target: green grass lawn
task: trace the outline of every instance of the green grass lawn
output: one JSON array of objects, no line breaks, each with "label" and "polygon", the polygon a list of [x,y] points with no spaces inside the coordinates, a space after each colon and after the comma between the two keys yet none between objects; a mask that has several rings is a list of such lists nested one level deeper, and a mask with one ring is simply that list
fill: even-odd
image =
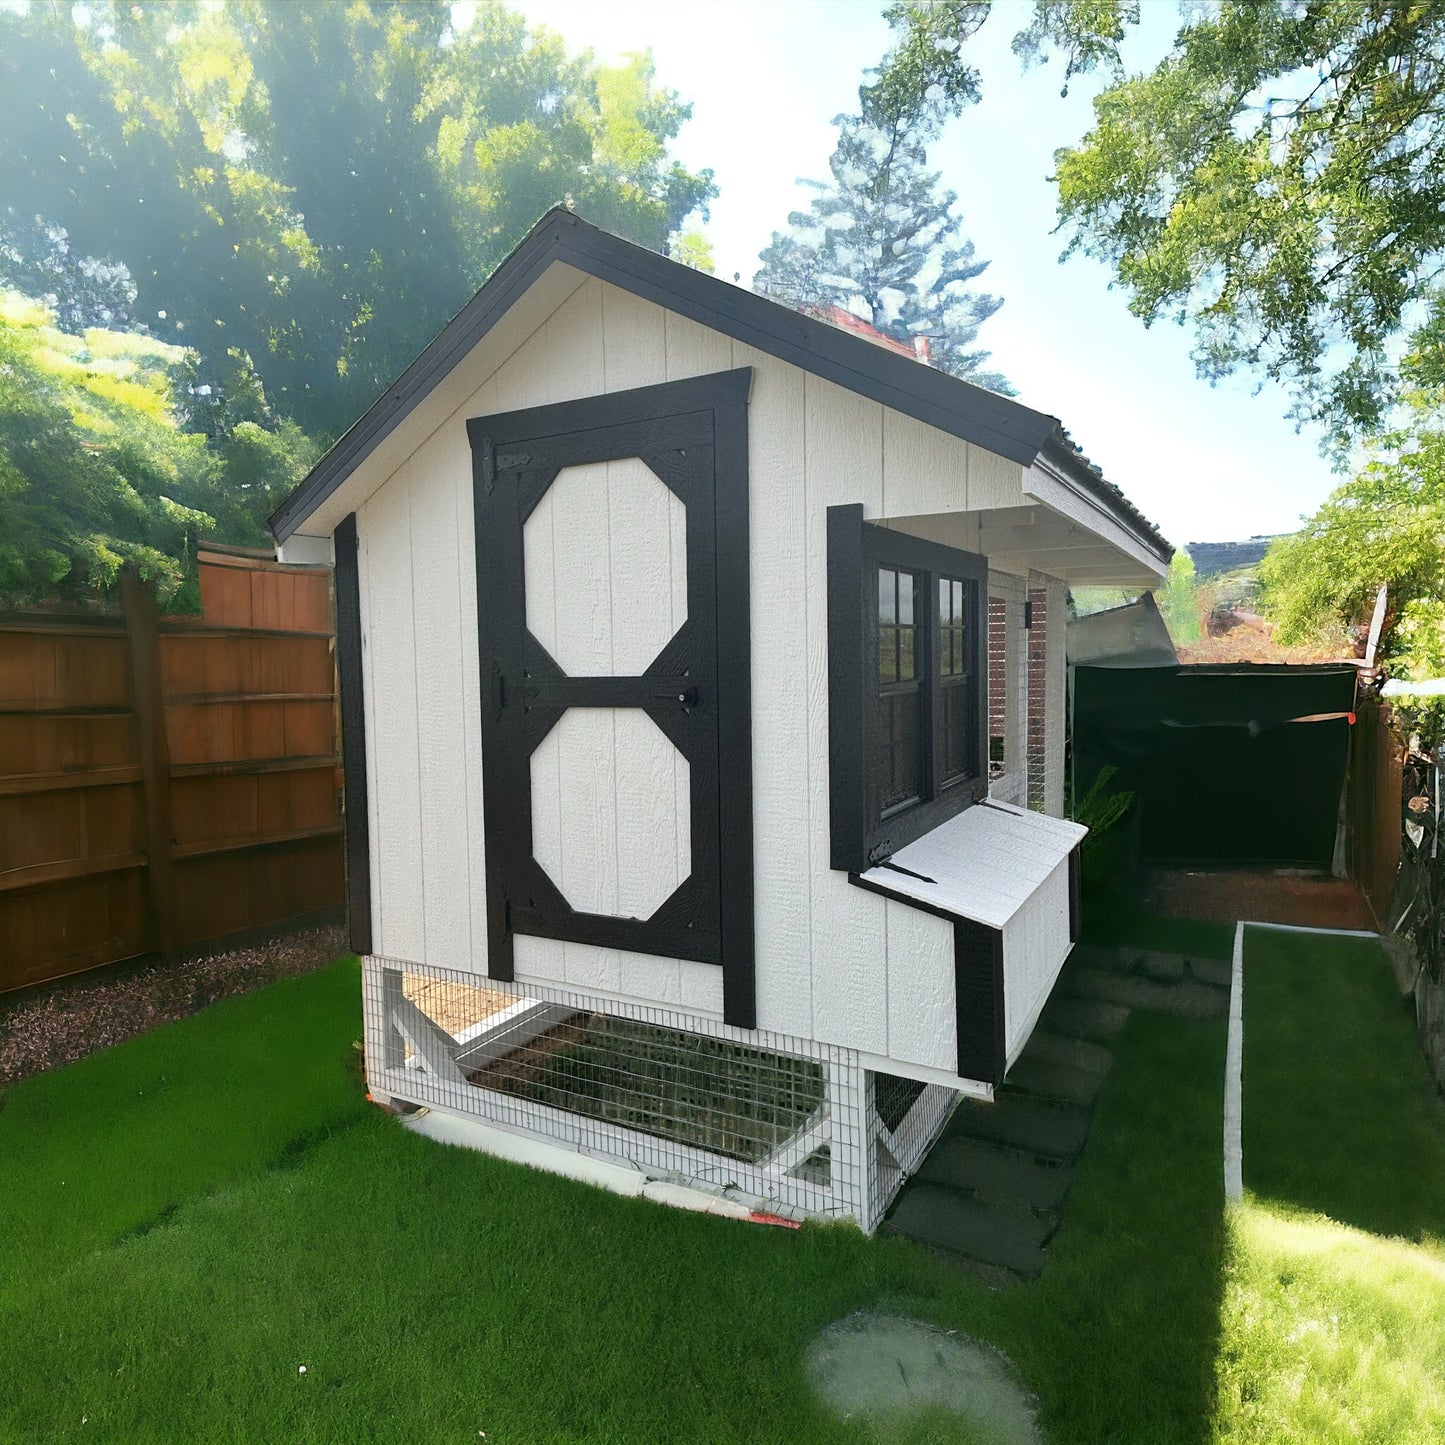
[{"label": "green grass lawn", "polygon": [[1137,1015],[1124,1030],[1064,1225],[1039,1283],[996,1292],[902,1240],[870,1240],[842,1225],[783,1231],[668,1210],[420,1139],[363,1103],[352,1044],[361,1030],[357,966],[348,960],[316,975],[276,985],[10,1090],[0,1114],[0,1340],[0,1441],[480,1441],[794,1442],[933,1441],[969,1445],[957,1422],[931,1417],[883,1434],[830,1418],[808,1395],[801,1357],[819,1327],[864,1306],[911,1313],[997,1344],[1039,1400],[1041,1423],[1052,1442],[1205,1442],[1212,1414],[1224,1243],[1218,1170],[1223,1025]]},{"label": "green grass lawn", "polygon": [[1245,940],[1243,1143],[1246,1200],[1231,1218],[1220,1369],[1220,1438],[1233,1442],[1378,1442],[1382,1445],[1420,1445],[1445,1439],[1445,1112],[1418,1048],[1408,1004],[1400,999],[1385,954],[1374,941],[1249,930]]}]

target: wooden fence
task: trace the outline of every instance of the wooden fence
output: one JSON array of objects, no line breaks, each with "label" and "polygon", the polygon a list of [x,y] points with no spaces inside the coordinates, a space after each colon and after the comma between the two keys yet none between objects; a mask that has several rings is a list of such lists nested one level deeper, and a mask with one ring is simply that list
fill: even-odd
[{"label": "wooden fence", "polygon": [[1404,745],[1392,729],[1387,708],[1378,702],[1365,702],[1359,705],[1356,724],[1352,731],[1352,750],[1347,798],[1348,830],[1350,841],[1350,875],[1365,894],[1379,927],[1385,927],[1400,862],[1402,843],[1402,785]]},{"label": "wooden fence", "polygon": [[341,906],[344,896],[330,571],[283,566],[256,554],[217,548],[200,555],[201,617],[159,617],[153,593],[134,581],[123,587],[123,617],[0,615],[0,993],[139,955],[170,955],[239,932]]}]

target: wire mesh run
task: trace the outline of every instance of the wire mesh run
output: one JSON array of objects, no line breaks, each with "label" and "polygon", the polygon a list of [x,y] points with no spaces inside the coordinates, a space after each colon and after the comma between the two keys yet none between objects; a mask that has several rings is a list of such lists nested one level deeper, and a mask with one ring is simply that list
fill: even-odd
[{"label": "wire mesh run", "polygon": [[850,1216],[871,1228],[877,1192],[869,1161],[875,1121],[868,1101],[866,1075],[852,1050],[758,1031],[746,1031],[677,1010],[582,995],[565,989],[499,984],[466,974],[373,958],[364,962],[368,1075],[373,1094],[466,1115],[518,1134],[633,1167],[648,1175],[727,1194],[786,1215]]},{"label": "wire mesh run", "polygon": [[916,1170],[945,1123],[959,1095],[953,1090],[882,1072],[869,1072],[866,1079],[865,1090],[870,1102],[871,1159],[868,1174],[868,1203],[864,1226],[871,1232],[882,1219],[908,1176]]}]

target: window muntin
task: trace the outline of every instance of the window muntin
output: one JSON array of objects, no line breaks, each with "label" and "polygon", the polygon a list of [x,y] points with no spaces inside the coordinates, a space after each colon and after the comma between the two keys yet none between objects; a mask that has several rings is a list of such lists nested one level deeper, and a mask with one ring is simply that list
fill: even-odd
[{"label": "window muntin", "polygon": [[878,618],[878,683],[871,763],[878,815],[884,817],[919,800],[923,786],[923,757],[920,702],[919,627],[915,617],[919,578],[907,571],[880,567],[877,572]]},{"label": "window muntin", "polygon": [[937,569],[909,569],[882,561],[865,566],[865,600],[871,608],[876,597],[876,689],[865,712],[867,785],[866,815],[873,828],[978,777],[976,708],[978,583]]}]

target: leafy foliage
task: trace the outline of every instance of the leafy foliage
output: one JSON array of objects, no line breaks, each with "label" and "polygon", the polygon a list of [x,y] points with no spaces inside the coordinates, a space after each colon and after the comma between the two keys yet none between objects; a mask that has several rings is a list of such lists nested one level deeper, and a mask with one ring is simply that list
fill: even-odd
[{"label": "leafy foliage", "polygon": [[11,292],[0,292],[0,565],[0,599],[12,603],[54,598],[85,600],[111,587],[125,565],[154,580],[163,599],[173,599],[188,574],[198,533],[259,544],[270,507],[303,475],[316,451],[292,423],[268,430],[253,420],[224,426],[213,446],[204,434],[182,431],[171,399],[186,358],[181,349],[142,334],[93,328],[78,336],[59,330],[53,310]]},{"label": "leafy foliage", "polygon": [[1165,581],[1158,598],[1161,610],[1171,638],[1176,645],[1197,642],[1200,636],[1200,603],[1194,564],[1187,550],[1181,546],[1174,552]]},{"label": "leafy foliage", "polygon": [[977,259],[972,242],[962,236],[954,192],[939,189],[939,175],[926,169],[926,141],[932,133],[932,121],[907,109],[889,114],[885,89],[863,87],[861,116],[838,116],[839,142],[830,160],[831,182],[807,181],[816,194],[808,210],[790,213],[788,233],[774,232],[754,281],[755,288],[803,310],[852,309],[861,301],[874,328],[901,342],[928,337],[934,362],[940,369],[1010,395],[1013,390],[1000,373],[984,369],[989,353],[974,346],[981,326],[1003,303],[969,286],[989,265]]},{"label": "leafy foliage", "polygon": [[1301,641],[1336,618],[1361,623],[1369,617],[1379,585],[1388,587],[1391,625],[1382,642],[1395,672],[1419,678],[1445,675],[1445,454],[1445,392],[1417,390],[1406,396],[1407,416],[1401,426],[1368,444],[1366,463],[1355,477],[1338,487],[1299,533],[1274,543],[1261,565],[1264,608],[1276,622],[1281,641]]},{"label": "leafy foliage", "polygon": [[226,6],[113,3],[0,10],[0,192],[20,212],[42,216],[80,251],[127,266],[137,289],[135,312],[158,332],[197,351],[199,381],[218,388],[238,365],[253,372],[281,414],[310,432],[336,435],[406,366],[547,208],[564,201],[602,224],[657,249],[714,193],[710,172],[691,173],[668,158],[667,146],[690,110],[655,84],[649,56],[635,56],[614,67],[568,54],[560,38],[499,5],[478,6],[474,23],[457,32],[446,3],[273,4],[241,0]]},{"label": "leafy foliage", "polygon": [[66,231],[37,217],[23,218],[10,209],[0,216],[0,286],[36,298],[55,311],[60,328],[76,334],[88,327],[126,328],[138,292],[125,264],[73,253]]},{"label": "leafy foliage", "polygon": [[[1146,325],[1166,316],[1194,328],[1198,370],[1212,380],[1242,367],[1291,388],[1296,419],[1320,423],[1337,446],[1383,427],[1404,386],[1445,379],[1445,299],[1438,282],[1445,251],[1445,6],[1411,0],[1223,0],[1188,7],[1174,47],[1152,72],[1123,79],[1118,45],[1140,11],[1131,0],[1040,1],[1014,49],[1028,60],[1062,51],[1067,76],[1104,66],[1115,80],[1095,101],[1095,126],[1079,145],[1058,152],[1059,216],[1070,246],[1109,262]],[[978,78],[963,53],[989,7],[910,0],[886,12],[903,35],[884,62],[881,85],[951,113],[978,96]],[[1410,377],[1397,360],[1405,335],[1428,374]]]}]

